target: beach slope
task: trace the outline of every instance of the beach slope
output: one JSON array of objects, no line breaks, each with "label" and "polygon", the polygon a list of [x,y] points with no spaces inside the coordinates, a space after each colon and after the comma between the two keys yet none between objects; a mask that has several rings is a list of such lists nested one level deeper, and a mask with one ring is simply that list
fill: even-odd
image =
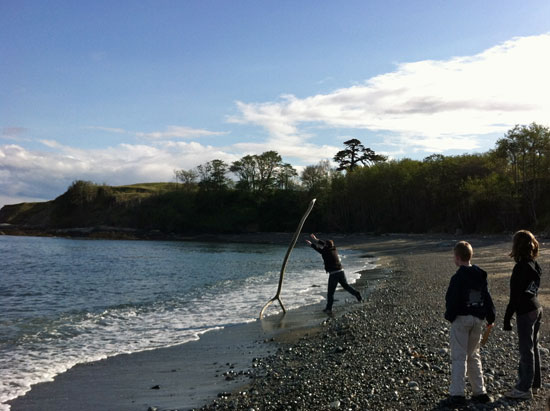
[{"label": "beach slope", "polygon": [[[277,353],[265,359],[257,372],[258,376],[245,392],[235,393],[226,399],[218,399],[201,410],[327,410],[331,409],[360,410],[418,410],[445,409],[450,377],[449,324],[443,317],[446,291],[451,275],[457,270],[453,263],[452,252],[455,241],[463,239],[470,241],[474,248],[474,262],[488,271],[490,288],[497,308],[496,326],[487,344],[482,350],[482,358],[488,391],[496,399],[492,404],[484,405],[469,403],[464,409],[498,409],[531,410],[544,409],[544,403],[550,391],[548,368],[550,360],[547,349],[550,345],[548,322],[544,324],[541,331],[542,359],[544,386],[532,401],[515,401],[506,399],[500,395],[515,383],[518,360],[517,333],[502,331],[502,320],[508,298],[508,285],[513,263],[508,256],[510,244],[509,237],[484,237],[460,238],[429,236],[390,236],[355,244],[351,246],[381,257],[381,264],[394,273],[370,297],[364,305],[329,322],[320,333],[280,347]],[[550,313],[549,294],[550,281],[546,280],[550,269],[549,250],[542,244],[541,266],[546,274],[540,296],[546,310]]]}]

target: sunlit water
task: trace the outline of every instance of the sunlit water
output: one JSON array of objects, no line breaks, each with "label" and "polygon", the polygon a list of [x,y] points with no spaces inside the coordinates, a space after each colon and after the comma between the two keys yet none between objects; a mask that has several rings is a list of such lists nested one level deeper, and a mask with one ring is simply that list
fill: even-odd
[{"label": "sunlit water", "polygon": [[[280,267],[288,246],[273,245],[179,242],[112,241],[0,236],[0,382],[0,410],[10,409],[4,402],[26,393],[32,384],[49,380],[78,363],[88,362],[123,353],[129,353],[174,345],[197,339],[201,333],[231,324],[246,322],[256,319],[262,306],[274,295],[278,284]],[[308,247],[299,244],[293,251],[287,267],[282,296],[286,306],[292,308],[321,302],[325,297],[327,276],[323,271],[321,256]],[[373,267],[373,261],[361,258],[359,253],[344,250],[340,252],[349,282],[354,282],[358,277],[357,271]],[[268,313],[275,313],[278,307],[272,306]]]}]

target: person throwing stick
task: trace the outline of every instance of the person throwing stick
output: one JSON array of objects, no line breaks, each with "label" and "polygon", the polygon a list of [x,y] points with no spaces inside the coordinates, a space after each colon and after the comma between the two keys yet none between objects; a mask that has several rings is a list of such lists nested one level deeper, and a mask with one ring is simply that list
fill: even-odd
[{"label": "person throwing stick", "polygon": [[340,259],[333,240],[321,240],[316,237],[315,234],[310,234],[311,240],[306,240],[306,243],[310,245],[313,249],[320,253],[323,259],[325,271],[329,274],[326,308],[323,310],[326,314],[331,315],[334,298],[334,294],[338,283],[347,291],[356,297],[356,298],[360,303],[362,299],[360,292],[356,290],[348,284]]}]

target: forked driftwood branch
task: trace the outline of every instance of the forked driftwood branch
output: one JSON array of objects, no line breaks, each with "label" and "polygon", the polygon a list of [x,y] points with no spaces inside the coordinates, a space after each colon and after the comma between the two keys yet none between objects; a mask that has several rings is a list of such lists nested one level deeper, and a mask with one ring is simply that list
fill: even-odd
[{"label": "forked driftwood branch", "polygon": [[310,203],[307,210],[302,217],[295,233],[292,239],[283,261],[282,267],[280,273],[278,288],[275,296],[264,305],[260,313],[259,318],[262,319],[264,312],[268,306],[276,300],[280,303],[282,309],[284,314],[286,314],[286,310],[280,298],[285,271],[288,260],[291,253],[295,245],[300,234],[304,224],[312,209],[315,203],[316,199],[312,199]]}]

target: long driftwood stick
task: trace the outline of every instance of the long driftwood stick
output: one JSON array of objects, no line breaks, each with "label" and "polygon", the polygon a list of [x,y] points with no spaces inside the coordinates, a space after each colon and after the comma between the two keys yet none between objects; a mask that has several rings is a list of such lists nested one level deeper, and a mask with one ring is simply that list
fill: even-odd
[{"label": "long driftwood stick", "polygon": [[276,300],[280,303],[282,309],[284,314],[286,314],[286,310],[280,298],[280,294],[282,289],[283,280],[287,263],[290,255],[295,245],[300,234],[304,224],[312,209],[315,203],[316,199],[313,199],[310,203],[297,228],[296,232],[295,232],[285,256],[283,262],[282,267],[280,273],[280,277],[277,291],[275,296],[264,305],[260,313],[259,318],[262,319],[264,312],[268,306]]}]

